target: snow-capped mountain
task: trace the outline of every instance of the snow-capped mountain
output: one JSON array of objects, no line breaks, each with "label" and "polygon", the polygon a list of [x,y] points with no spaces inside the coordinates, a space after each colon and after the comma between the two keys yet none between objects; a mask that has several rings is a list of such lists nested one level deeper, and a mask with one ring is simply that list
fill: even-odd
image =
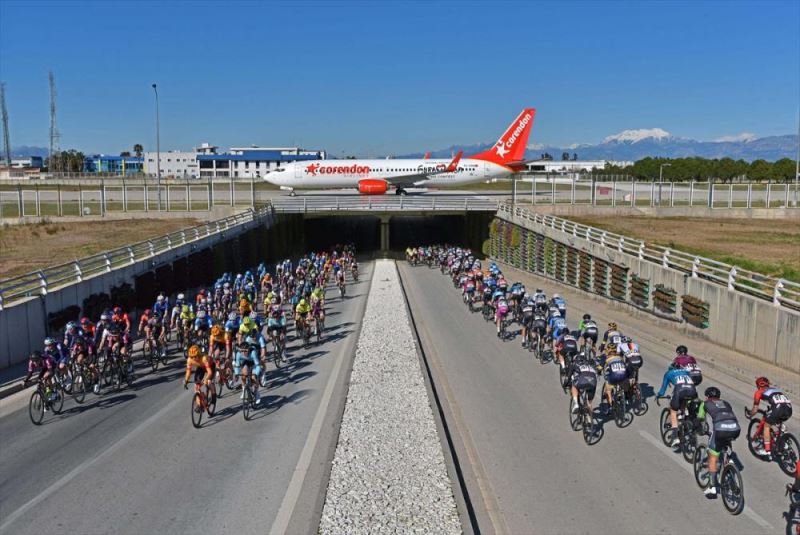
[{"label": "snow-capped mountain", "polygon": [[[574,144],[567,146],[558,146],[536,143],[529,145],[525,158],[535,159],[548,152],[554,159],[560,159],[563,152],[577,153],[579,159],[599,159],[635,161],[649,156],[673,158],[688,157],[719,158],[727,157],[749,161],[760,159],[774,161],[783,158],[796,158],[798,135],[790,135],[758,137],[750,133],[722,137],[712,141],[701,141],[675,136],[660,128],[626,130],[606,137],[600,144]],[[490,148],[494,143],[472,145],[454,145],[444,149],[430,152],[433,158],[448,158],[463,149],[465,155],[477,153]],[[402,157],[421,157],[423,152],[406,155]]]}]

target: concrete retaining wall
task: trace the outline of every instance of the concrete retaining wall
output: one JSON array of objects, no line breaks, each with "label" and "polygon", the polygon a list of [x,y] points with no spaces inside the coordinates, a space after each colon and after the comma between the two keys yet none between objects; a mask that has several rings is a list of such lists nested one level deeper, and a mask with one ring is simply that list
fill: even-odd
[{"label": "concrete retaining wall", "polygon": [[[135,286],[136,278],[161,268],[176,265],[198,252],[211,248],[216,253],[225,254],[226,258],[213,262],[223,268],[217,271],[214,265],[198,266],[209,278],[228,269],[240,269],[243,260],[256,256],[252,254],[235,253],[229,249],[247,248],[247,253],[264,252],[264,257],[271,248],[268,244],[253,243],[258,239],[257,234],[267,235],[256,231],[269,229],[273,222],[271,218],[265,221],[246,223],[216,235],[212,235],[192,243],[180,246],[142,261],[115,269],[109,272],[91,277],[80,282],[52,290],[45,296],[33,297],[7,307],[0,311],[0,370],[26,360],[31,351],[42,348],[42,340],[49,334],[47,324],[49,314],[60,311],[70,306],[82,306],[85,299],[94,294],[105,293],[109,294],[112,287],[127,283]],[[147,298],[155,299],[155,292]],[[283,223],[282,217],[279,226]]]},{"label": "concrete retaining wall", "polygon": [[[552,228],[538,225],[531,221],[513,216],[497,215],[502,219],[607,262],[627,268],[629,273],[650,281],[651,288],[658,284],[674,289],[679,297],[679,308],[680,312],[680,296],[687,294],[709,303],[709,328],[701,329],[683,322],[676,315],[675,320],[681,322],[680,329],[687,335],[701,337],[764,361],[792,371],[800,371],[800,313],[772,303],[691,275],[586,240]],[[648,308],[653,311],[652,291]],[[629,288],[627,298],[631,297]]]},{"label": "concrete retaining wall", "polygon": [[678,217],[699,218],[732,219],[800,219],[800,209],[794,208],[720,208],[677,206],[673,207],[657,206],[653,207],[641,206],[637,207],[623,206],[598,206],[575,204],[565,204],[545,205],[535,205],[535,211],[539,213],[564,217],[599,216],[616,216],[620,217],[631,216]]}]

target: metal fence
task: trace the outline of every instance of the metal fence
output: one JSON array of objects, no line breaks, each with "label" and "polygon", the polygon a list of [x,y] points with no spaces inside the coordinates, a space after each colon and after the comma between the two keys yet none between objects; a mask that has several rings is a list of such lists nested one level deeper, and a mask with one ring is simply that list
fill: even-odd
[{"label": "metal fence", "polygon": [[783,279],[779,279],[717,261],[635,239],[549,215],[533,213],[523,208],[504,204],[498,208],[498,213],[515,216],[571,235],[651,262],[689,274],[693,277],[702,278],[726,287],[730,290],[737,290],[763,299],[770,300],[776,305],[794,309],[800,309],[800,284]]},{"label": "metal fence", "polygon": [[713,182],[658,182],[626,181],[537,179],[527,182],[518,180],[514,181],[512,195],[517,203],[544,204],[581,204],[599,206],[662,207],[680,207],[678,206],[721,208],[789,208],[796,206],[796,185],[792,183],[785,184],[759,183],[754,182],[721,184]]},{"label": "metal fence", "polygon": [[498,201],[482,197],[419,196],[411,197],[386,195],[380,196],[356,196],[286,197],[280,197],[272,200],[272,205],[275,212],[282,213],[345,212],[406,212],[469,211],[496,211],[499,205]]},{"label": "metal fence", "polygon": [[43,296],[53,289],[80,282],[87,278],[148,259],[177,247],[194,242],[207,237],[221,234],[228,230],[249,223],[259,224],[268,221],[272,216],[271,207],[267,205],[203,224],[123,247],[114,249],[66,263],[0,281],[0,310],[14,302],[32,296]]}]

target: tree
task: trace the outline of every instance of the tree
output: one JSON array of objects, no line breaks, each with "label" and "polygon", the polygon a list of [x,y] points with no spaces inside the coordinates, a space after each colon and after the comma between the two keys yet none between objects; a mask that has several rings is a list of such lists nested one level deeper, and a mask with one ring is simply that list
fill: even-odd
[{"label": "tree", "polygon": [[562,161],[568,161],[569,159],[569,153],[567,152],[563,152],[562,155]]},{"label": "tree", "polygon": [[124,151],[120,153],[120,157],[130,157],[131,155],[132,154],[128,151]]},{"label": "tree", "polygon": [[752,162],[749,167],[748,174],[749,178],[753,180],[768,180],[770,177],[772,169],[772,164],[762,159],[759,159]]},{"label": "tree", "polygon": [[572,156],[572,161],[576,161],[578,160],[578,156],[577,153],[573,153]]},{"label": "tree", "polygon": [[133,151],[136,157],[142,157],[143,153],[143,146],[138,143],[133,145]]}]

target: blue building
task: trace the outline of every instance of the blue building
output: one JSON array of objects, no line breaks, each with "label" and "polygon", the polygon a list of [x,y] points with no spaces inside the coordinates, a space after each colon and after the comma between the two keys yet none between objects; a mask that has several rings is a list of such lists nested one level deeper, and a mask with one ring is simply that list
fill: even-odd
[{"label": "blue building", "polygon": [[288,162],[325,159],[326,155],[325,151],[319,150],[307,150],[296,147],[281,148],[249,147],[247,148],[231,148],[229,153],[219,154],[197,154],[201,178],[261,178],[268,172],[273,170]]},{"label": "blue building", "polygon": [[144,158],[131,156],[121,156],[93,155],[85,157],[84,166],[84,172],[89,173],[98,173],[124,175],[143,173],[144,163]]}]

